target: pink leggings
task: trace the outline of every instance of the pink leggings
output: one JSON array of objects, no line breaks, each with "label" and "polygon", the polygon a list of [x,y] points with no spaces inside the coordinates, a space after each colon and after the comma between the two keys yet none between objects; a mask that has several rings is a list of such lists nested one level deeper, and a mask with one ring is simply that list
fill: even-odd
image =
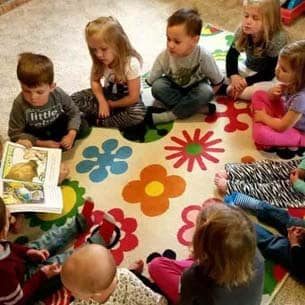
[{"label": "pink leggings", "polygon": [[151,262],[148,266],[148,270],[151,277],[170,301],[175,304],[179,301],[180,280],[182,275],[185,269],[189,267],[194,263],[193,259],[178,260],[174,260],[163,257],[157,257],[151,261]]},{"label": "pink leggings", "polygon": [[[298,130],[294,128],[290,128],[285,131],[281,132],[275,131],[270,127],[261,123],[253,122],[253,138],[255,143],[260,146],[279,146],[294,147],[305,146],[305,135]],[[267,92],[263,91],[256,91],[252,97],[252,107],[253,111],[258,110],[264,109],[269,115],[273,117],[280,118],[284,116],[285,110],[283,102],[276,101],[276,102],[270,100]]]}]

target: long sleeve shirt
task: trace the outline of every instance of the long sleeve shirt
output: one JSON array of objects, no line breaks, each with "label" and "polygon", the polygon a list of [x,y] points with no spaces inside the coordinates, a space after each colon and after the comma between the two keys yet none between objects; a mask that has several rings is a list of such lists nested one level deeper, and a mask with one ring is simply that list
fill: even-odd
[{"label": "long sleeve shirt", "polygon": [[36,292],[47,279],[46,275],[40,270],[33,275],[28,280],[24,281],[26,270],[26,252],[30,249],[26,247],[6,241],[0,241],[0,245],[3,249],[0,253],[0,273],[1,277],[0,294],[0,305],[22,305],[29,304],[30,299],[34,296]]},{"label": "long sleeve shirt", "polygon": [[[273,35],[272,39],[266,46],[261,55],[256,55],[254,51],[254,47],[251,37],[248,38],[248,43],[245,48],[246,58],[245,65],[250,69],[256,72],[255,74],[250,76],[246,77],[246,81],[248,85],[251,85],[258,82],[263,81],[267,81],[272,80],[275,75],[275,69],[277,62],[278,56],[281,49],[287,44],[288,40],[286,33],[281,31]],[[236,47],[235,42],[241,34],[241,27],[235,32],[235,38],[227,54],[226,59],[226,72],[228,78],[235,74],[239,74],[238,61],[240,54]]]},{"label": "long sleeve shirt", "polygon": [[39,107],[32,106],[24,99],[21,93],[15,100],[10,114],[8,134],[11,140],[15,142],[21,139],[27,139],[31,141],[34,146],[39,136],[29,131],[33,130],[41,130],[46,129],[51,125],[55,125],[63,116],[67,117],[67,128],[68,130],[72,129],[79,130],[81,119],[79,110],[72,100],[63,90],[57,87],[49,94],[48,102],[44,105]]}]

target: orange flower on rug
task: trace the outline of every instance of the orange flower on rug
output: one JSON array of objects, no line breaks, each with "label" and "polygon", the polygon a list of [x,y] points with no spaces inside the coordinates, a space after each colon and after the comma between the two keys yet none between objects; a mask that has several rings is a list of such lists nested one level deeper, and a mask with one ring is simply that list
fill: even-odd
[{"label": "orange flower on rug", "polygon": [[164,213],[169,207],[169,198],[179,197],[184,192],[186,184],[184,179],[176,175],[172,175],[168,176],[165,168],[160,165],[154,164],[146,167],[140,172],[140,180],[134,180],[129,182],[123,189],[122,195],[125,200],[130,203],[140,203],[142,212],[148,216],[157,216]]}]

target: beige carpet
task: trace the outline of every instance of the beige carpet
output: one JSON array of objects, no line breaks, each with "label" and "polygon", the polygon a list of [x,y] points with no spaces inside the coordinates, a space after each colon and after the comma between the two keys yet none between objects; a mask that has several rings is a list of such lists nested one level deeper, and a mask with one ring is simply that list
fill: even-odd
[{"label": "beige carpet", "polygon": [[[90,60],[83,36],[84,25],[90,20],[102,15],[114,15],[119,19],[132,41],[144,58],[144,71],[148,70],[156,56],[165,45],[165,20],[172,11],[181,5],[186,1],[147,1],[135,0],[131,1],[121,0],[114,1],[90,0],[71,0],[61,1],[33,0],[0,17],[0,36],[1,40],[0,61],[1,68],[0,77],[2,81],[0,101],[1,113],[0,134],[6,137],[8,116],[13,99],[18,94],[19,89],[15,74],[17,54],[24,51],[41,52],[51,57],[55,64],[57,84],[70,93],[89,86],[89,80]],[[229,30],[234,30],[240,19],[240,7],[237,1],[220,1],[188,1],[188,4],[196,3],[205,21]],[[245,154],[259,158],[268,157],[256,151],[250,141],[250,134],[248,130],[243,136],[247,137],[246,143],[241,143],[238,132],[227,137],[223,136],[224,145],[220,144],[215,147],[226,148],[225,155],[217,165],[208,162],[210,175],[205,172],[202,177],[202,181],[210,181],[213,172],[222,167],[223,163],[240,159],[231,148],[240,149]],[[305,299],[304,289],[290,280],[284,287],[273,304],[292,304],[301,305]],[[204,189],[206,196],[201,196],[202,185],[201,181],[193,185],[200,191],[194,196],[179,198],[187,200],[188,204],[199,204],[204,199],[212,196],[214,192],[212,182],[206,185]],[[301,29],[305,29],[303,17],[289,29],[293,38],[302,38]],[[202,122],[202,117],[195,117],[193,129],[202,128],[205,133],[212,127]],[[138,177],[141,170],[148,166],[150,162],[141,161],[137,168],[133,167],[133,180]],[[219,138],[224,122],[213,124],[213,131],[217,129],[217,133],[213,135],[212,139]],[[78,158],[86,145],[91,144],[87,139],[77,147],[74,152]],[[177,124],[174,132],[181,137],[185,128],[183,124]],[[152,245],[144,249],[137,249],[134,255],[155,250]],[[95,193],[93,184],[85,183],[87,193]],[[140,213],[136,206],[126,208],[129,214]],[[173,163],[167,163],[168,174],[173,174]],[[168,137],[159,143],[160,149],[171,140]],[[143,229],[150,235],[153,227],[148,226]],[[179,256],[183,254],[185,250],[177,249]],[[76,178],[81,179],[79,173],[73,172]],[[166,240],[160,244],[160,251],[162,246],[166,246]],[[179,168],[178,174],[186,169]],[[241,119],[248,121],[244,114]],[[106,138],[101,131],[101,138]],[[172,212],[163,217],[169,217]],[[123,139],[121,144],[126,144]],[[110,208],[109,203],[105,207]],[[143,216],[144,222],[147,216]],[[164,159],[161,164],[165,165]],[[163,228],[168,231],[168,227]]]}]

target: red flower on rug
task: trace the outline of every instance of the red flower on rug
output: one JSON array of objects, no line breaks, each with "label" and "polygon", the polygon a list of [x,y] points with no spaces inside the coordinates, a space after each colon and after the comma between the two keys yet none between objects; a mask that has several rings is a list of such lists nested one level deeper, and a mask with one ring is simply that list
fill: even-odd
[{"label": "red flower on rug", "polygon": [[174,167],[177,168],[181,166],[187,161],[187,169],[190,173],[193,169],[195,161],[203,171],[207,169],[203,159],[206,159],[212,162],[217,163],[220,161],[208,152],[220,153],[218,152],[224,152],[224,148],[216,148],[212,146],[221,142],[221,139],[216,139],[208,141],[214,133],[213,131],[209,131],[202,136],[201,131],[198,127],[194,132],[192,136],[184,129],[182,132],[184,138],[179,138],[172,135],[171,140],[180,146],[165,146],[164,148],[169,151],[176,151],[166,157],[167,160],[176,159],[178,160],[174,163]]},{"label": "red flower on rug", "polygon": [[195,228],[196,220],[198,213],[203,209],[201,208],[206,208],[210,205],[217,204],[223,202],[219,199],[215,198],[210,198],[206,200],[201,204],[195,205],[191,205],[185,208],[182,212],[181,216],[182,220],[184,223],[177,233],[177,238],[180,243],[185,246],[189,246],[192,240],[193,235]]},{"label": "red flower on rug", "polygon": [[[236,107],[237,103],[232,99],[227,97],[218,97],[217,99],[217,103],[226,106],[226,110],[222,112],[216,112],[212,115],[205,118],[205,122],[209,123],[213,123],[219,119],[222,118],[227,118],[229,119],[229,123],[225,125],[224,130],[227,132],[233,132],[237,130],[244,130],[248,129],[249,125],[246,123],[242,122],[238,120],[238,116],[241,114],[247,114],[251,117],[250,107],[250,103],[246,103],[246,107],[240,108]],[[237,104],[240,105],[242,104]]]},{"label": "red flower on rug", "polygon": [[[130,251],[136,248],[138,244],[138,238],[134,233],[137,228],[137,223],[136,219],[124,216],[124,212],[118,208],[114,208],[106,212],[111,215],[115,220],[116,225],[120,228],[121,235],[120,239],[118,243],[111,251],[118,266],[122,262],[124,258],[124,252]],[[93,210],[93,206],[87,206],[89,207],[84,206],[83,209],[87,209],[91,214],[86,216],[89,217],[92,222],[91,230],[89,230],[77,238],[74,247],[76,248],[85,243],[87,239],[91,234],[93,229],[99,224],[103,221],[104,216],[104,212],[99,210]],[[93,202],[85,202],[85,205],[87,204],[89,205]]]},{"label": "red flower on rug", "polygon": [[179,197],[184,192],[186,184],[185,180],[181,177],[176,175],[167,175],[166,169],[160,165],[154,164],[146,167],[140,172],[140,180],[134,180],[129,182],[123,189],[122,194],[124,200],[130,203],[140,203],[142,212],[148,216],[157,216],[164,213],[169,207],[169,198]]}]

